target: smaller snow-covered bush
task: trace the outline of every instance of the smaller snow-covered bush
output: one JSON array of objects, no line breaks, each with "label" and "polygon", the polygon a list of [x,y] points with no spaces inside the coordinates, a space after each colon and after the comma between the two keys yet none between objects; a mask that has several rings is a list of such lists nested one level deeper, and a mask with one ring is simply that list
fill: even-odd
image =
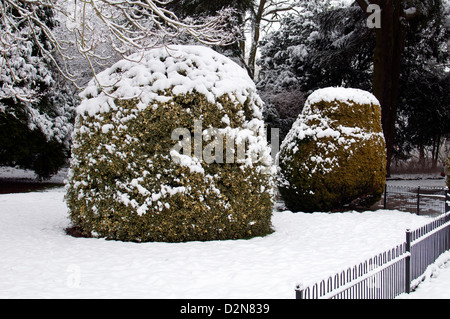
[{"label": "smaller snow-covered bush", "polygon": [[288,208],[294,211],[324,211],[337,210],[355,202],[368,206],[376,202],[380,198],[385,186],[386,154],[381,124],[381,113],[379,103],[373,95],[362,90],[338,88],[328,88],[315,91],[309,96],[301,113],[281,145],[279,157],[279,188]]},{"label": "smaller snow-covered bush", "polygon": [[[179,242],[197,240],[237,239],[265,235],[271,231],[272,197],[272,162],[264,131],[260,101],[255,87],[245,71],[229,59],[207,48],[195,46],[171,46],[167,48],[149,50],[143,57],[135,56],[129,57],[140,62],[121,61],[99,75],[100,80],[111,84],[110,92],[99,91],[94,81],[81,95],[85,98],[79,107],[73,141],[73,153],[66,198],[73,226],[86,234],[111,239],[136,242],[153,241]],[[200,151],[211,150],[211,144],[216,145],[215,151],[226,153],[229,140],[221,145],[208,137],[211,128],[233,136],[245,140],[244,149],[246,157],[241,160],[234,152],[232,163],[211,162],[199,157],[194,135],[201,134]],[[186,142],[194,150],[186,154],[177,146]],[[182,140],[173,134],[177,132],[188,132]],[[196,123],[202,123],[202,130],[196,130]],[[107,93],[124,98],[112,99]]]}]

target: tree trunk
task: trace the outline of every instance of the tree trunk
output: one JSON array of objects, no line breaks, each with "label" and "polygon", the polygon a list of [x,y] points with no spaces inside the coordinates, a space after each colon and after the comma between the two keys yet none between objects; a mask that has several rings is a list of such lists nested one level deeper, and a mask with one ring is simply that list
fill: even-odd
[{"label": "tree trunk", "polygon": [[438,168],[437,167],[439,156],[441,145],[441,137],[440,135],[435,138],[435,142],[433,144],[433,157],[432,168],[434,169]]},{"label": "tree trunk", "polygon": [[261,23],[265,7],[267,0],[260,0],[257,10],[253,13],[254,15],[251,27],[252,28],[251,41],[251,45],[249,55],[248,65],[250,70],[250,76],[255,79],[256,57],[260,35]]},{"label": "tree trunk", "polygon": [[395,125],[396,121],[401,57],[404,49],[406,32],[403,0],[387,0],[380,1],[381,13],[381,28],[376,28],[376,45],[374,57],[373,92],[381,104],[383,132],[386,140],[387,158],[387,176],[390,176],[390,167],[393,154],[394,146]]},{"label": "tree trunk", "polygon": [[418,148],[419,150],[419,165],[422,167],[420,168],[425,168],[425,152],[424,147],[421,143]]}]

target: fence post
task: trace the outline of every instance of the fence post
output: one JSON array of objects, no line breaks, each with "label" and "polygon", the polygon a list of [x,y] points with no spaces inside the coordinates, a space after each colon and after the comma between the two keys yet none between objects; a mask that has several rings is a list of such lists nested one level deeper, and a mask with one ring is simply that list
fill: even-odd
[{"label": "fence post", "polygon": [[421,214],[420,213],[420,186],[418,187],[417,196],[417,215]]},{"label": "fence post", "polygon": [[406,233],[406,252],[410,254],[405,258],[405,291],[408,295],[410,293],[411,281],[411,254],[410,256],[411,250],[411,230],[407,228]]},{"label": "fence post", "polygon": [[385,185],[384,196],[384,209],[386,209],[387,205],[387,189],[388,185]]},{"label": "fence post", "polygon": [[304,291],[303,286],[299,285],[298,287],[297,285],[295,292],[296,290],[296,299],[304,299]]},{"label": "fence post", "polygon": [[450,199],[449,195],[450,195],[449,189],[446,189],[445,192],[445,200],[444,204],[445,210],[444,214],[448,212],[449,212],[450,208],[449,201],[450,203]]}]

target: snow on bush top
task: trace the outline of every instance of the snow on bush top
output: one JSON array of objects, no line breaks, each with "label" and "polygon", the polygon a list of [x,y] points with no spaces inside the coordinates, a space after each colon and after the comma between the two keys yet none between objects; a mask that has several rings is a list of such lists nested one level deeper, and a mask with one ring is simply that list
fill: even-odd
[{"label": "snow on bush top", "polygon": [[[248,75],[247,72],[230,59],[206,47],[198,46],[185,46],[171,45],[167,47],[153,49],[141,54],[133,54],[126,60],[121,60],[98,75],[80,95],[83,100],[78,109],[79,114],[88,114],[92,116],[99,113],[108,112],[111,108],[115,109],[114,98],[127,99],[138,98],[138,109],[145,109],[152,101],[165,102],[169,101],[170,97],[161,93],[170,88],[174,95],[184,94],[194,91],[205,95],[209,102],[214,103],[218,97],[228,94],[232,100],[236,99],[243,104],[248,97],[250,91],[256,92],[255,85]],[[254,108],[255,115],[259,117],[261,112],[258,108]],[[99,89],[99,82],[104,90]]]},{"label": "snow on bush top", "polygon": [[366,104],[371,104],[380,105],[379,101],[378,101],[374,95],[366,91],[358,89],[351,88],[333,87],[318,89],[311,94],[308,98],[305,104],[305,108],[310,108],[310,106],[316,103],[323,101],[328,102],[339,101],[344,102],[351,101],[355,103],[363,105]]},{"label": "snow on bush top", "polygon": [[[375,96],[368,92],[359,89],[336,87],[329,87],[314,91],[306,100],[304,108],[302,112],[294,123],[287,137],[283,142],[281,148],[286,147],[288,143],[293,143],[296,137],[302,139],[308,136],[315,136],[316,138],[329,137],[334,137],[339,139],[340,144],[344,142],[343,136],[351,137],[366,138],[370,138],[372,134],[381,135],[381,132],[374,132],[371,130],[367,131],[366,128],[351,126],[353,127],[349,127],[341,125],[337,127],[330,125],[333,121],[323,116],[319,110],[312,109],[314,105],[323,102],[330,103],[334,101],[348,104],[355,103],[361,105],[381,105]],[[317,125],[310,126],[306,124],[308,121],[317,122],[313,120],[319,120]],[[339,106],[335,105],[337,113]],[[353,138],[348,141],[353,141]]]},{"label": "snow on bush top", "polygon": [[[348,149],[355,143],[362,140],[369,140],[373,138],[381,138],[384,142],[384,137],[380,126],[374,123],[374,115],[368,114],[366,108],[354,108],[353,105],[373,105],[379,108],[380,104],[376,97],[370,93],[359,89],[336,87],[328,87],[330,88],[319,89],[315,91],[308,97],[303,110],[294,123],[291,129],[282,143],[281,149],[287,149],[292,150],[293,154],[297,153],[298,149],[297,145],[298,141],[310,137],[314,139],[332,138],[338,144],[329,144],[327,147],[331,153],[335,150],[337,145],[339,148]],[[332,167],[336,165],[338,161],[335,157],[324,159],[317,157],[317,162],[321,164],[323,173],[331,171]],[[321,101],[327,103],[326,110],[319,109]],[[354,115],[350,116],[350,122],[344,119],[349,116],[344,114],[350,111]],[[332,114],[339,114],[340,121]],[[352,120],[359,118],[359,125]],[[348,105],[350,109],[343,109],[344,105]],[[327,170],[322,164],[327,163]]]}]

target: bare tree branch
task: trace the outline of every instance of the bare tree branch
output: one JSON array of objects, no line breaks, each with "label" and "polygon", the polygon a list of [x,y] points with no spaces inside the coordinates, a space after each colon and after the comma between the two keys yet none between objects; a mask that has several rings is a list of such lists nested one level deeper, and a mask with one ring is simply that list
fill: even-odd
[{"label": "bare tree branch", "polygon": [[370,4],[368,1],[369,0],[356,0],[356,1],[364,12],[367,14],[367,9]]},{"label": "bare tree branch", "polygon": [[[62,75],[72,82],[77,83],[77,78],[70,68],[70,64],[74,56],[69,55],[70,47],[75,47],[78,54],[85,58],[95,78],[95,69],[94,64],[110,57],[100,50],[108,42],[113,54],[123,57],[135,52],[142,52],[154,47],[163,46],[172,39],[178,37],[182,34],[187,34],[201,43],[208,45],[226,45],[235,42],[235,35],[226,30],[227,20],[231,14],[231,10],[223,10],[214,17],[206,18],[202,21],[190,22],[181,21],[174,13],[165,8],[171,0],[1,0],[0,5],[0,64],[2,72],[9,68],[10,75],[10,84],[12,92],[15,83],[20,82],[20,78],[10,66],[11,50],[28,41],[35,44],[39,50],[41,55],[53,63]],[[68,21],[66,25],[72,37],[65,39],[58,38],[54,30],[47,26],[43,18],[36,13],[38,8],[48,8]],[[46,39],[44,44],[42,38]]]},{"label": "bare tree branch", "polygon": [[273,25],[280,22],[284,14],[291,13],[300,12],[304,1],[298,0],[257,0],[253,9],[251,12],[251,16],[248,20],[249,26],[250,24],[251,39],[248,61],[248,65],[250,70],[251,76],[255,76],[255,66],[259,40],[262,33],[266,33]]}]

